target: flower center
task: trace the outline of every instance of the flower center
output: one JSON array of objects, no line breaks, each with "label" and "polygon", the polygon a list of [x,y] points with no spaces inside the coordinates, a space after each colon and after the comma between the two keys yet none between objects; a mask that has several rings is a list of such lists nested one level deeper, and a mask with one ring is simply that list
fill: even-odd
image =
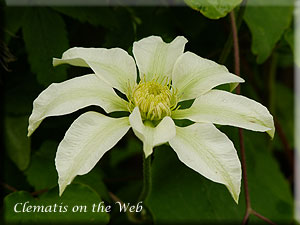
[{"label": "flower center", "polygon": [[131,92],[131,96],[129,98],[129,111],[131,112],[136,106],[139,107],[140,112],[143,120],[160,120],[166,116],[171,116],[171,112],[176,108],[177,102],[176,92],[173,89],[171,92],[171,85],[166,83],[167,84],[161,84],[156,81],[152,81],[146,82],[141,81],[138,85],[133,88]]}]

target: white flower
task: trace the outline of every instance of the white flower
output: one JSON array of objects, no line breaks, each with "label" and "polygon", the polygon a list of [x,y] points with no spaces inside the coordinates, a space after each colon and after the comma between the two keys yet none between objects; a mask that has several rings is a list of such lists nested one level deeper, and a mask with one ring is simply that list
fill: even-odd
[{"label": "white flower", "polygon": [[[274,127],[273,118],[265,107],[259,103],[245,97],[224,91],[211,89],[221,84],[237,82],[244,82],[241,78],[229,72],[225,67],[207,59],[202,58],[190,52],[184,52],[184,47],[188,40],[181,36],[176,38],[170,43],[164,43],[160,37],[151,36],[133,43],[133,49],[134,59],[125,51],[119,48],[106,49],[102,48],[71,48],[64,53],[61,59],[53,59],[54,66],[66,63],[76,66],[90,67],[94,73],[80,77],[74,78],[58,84],[52,84],[37,97],[33,104],[33,111],[29,119],[28,136],[32,134],[45,117],[68,114],[86,106],[95,105],[102,107],[107,113],[115,111],[130,111],[130,117],[113,118],[94,112],[87,112],[76,119],[66,133],[58,148],[55,161],[59,177],[60,196],[76,175],[87,174],[108,150],[109,150],[132,128],[137,137],[142,141],[145,158],[152,153],[154,147],[168,142],[183,163],[212,181],[226,185],[235,201],[238,202],[241,180],[241,166],[233,143],[212,124],[231,125],[255,131],[267,131],[272,138],[274,134]],[[186,127],[179,127],[175,125],[173,119],[188,119],[196,123]],[[177,109],[178,102],[189,99],[196,99],[189,109]],[[113,88],[117,89],[127,96],[128,101],[121,98],[116,94]],[[137,77],[136,64],[139,70],[140,82],[137,84]]]}]

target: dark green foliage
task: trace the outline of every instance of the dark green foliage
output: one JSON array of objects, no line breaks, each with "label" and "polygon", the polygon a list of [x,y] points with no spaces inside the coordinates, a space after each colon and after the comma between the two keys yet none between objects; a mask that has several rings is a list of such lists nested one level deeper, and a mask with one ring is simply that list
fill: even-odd
[{"label": "dark green foliage", "polygon": [[225,16],[243,1],[241,0],[220,0],[216,2],[217,1],[201,0],[185,0],[186,3],[192,8],[200,12],[205,16],[211,19],[217,19],[221,18]]},{"label": "dark green foliage", "polygon": [[46,86],[54,82],[57,82],[65,80],[67,76],[65,67],[53,68],[52,63],[52,57],[61,57],[63,51],[68,48],[68,43],[67,34],[65,28],[65,24],[63,20],[60,15],[53,11],[48,9],[40,8],[28,8],[25,15],[24,15],[22,27],[24,41],[28,55],[28,59],[31,66],[32,72],[36,74],[38,82],[43,85]]},{"label": "dark green foliage", "polygon": [[[158,147],[155,152],[153,166],[153,189],[147,203],[152,213],[154,220],[157,224],[177,222],[182,223],[186,222],[195,223],[205,222],[206,223],[224,223],[228,224],[232,223],[237,224],[242,220],[244,214],[245,206],[243,191],[240,197],[239,204],[235,204],[225,186],[213,182],[207,179],[190,169],[180,162],[175,153],[171,148],[165,147]],[[272,220],[277,223],[290,222],[293,215],[293,201],[289,190],[289,186],[286,180],[280,172],[278,165],[267,149],[261,146],[266,146],[266,136],[247,132],[245,138],[249,176],[249,186],[253,204],[258,211]],[[238,141],[234,136],[230,139]],[[256,139],[256,143],[253,143],[252,139]]]},{"label": "dark green foliage", "polygon": [[[268,5],[264,7],[260,6],[260,0],[252,1],[252,6],[247,7],[245,14],[245,20],[248,26],[251,31],[252,37],[252,47],[251,47],[253,54],[257,55],[257,63],[263,63],[270,55],[276,44],[284,33],[287,28],[290,27],[292,19],[293,13],[293,9],[292,5],[283,7],[273,6]],[[279,1],[279,5],[282,1]]]},{"label": "dark green foliage", "polygon": [[30,139],[27,138],[27,127],[28,115],[25,116],[19,116],[15,117],[11,116],[12,117],[8,116],[4,118],[5,136],[5,141],[6,151],[8,155],[11,159],[18,167],[21,171],[27,168],[30,158]]},{"label": "dark green foliage", "polygon": [[[50,141],[45,141],[41,146],[33,155],[31,159],[31,162],[29,166],[25,172],[28,182],[31,186],[33,186],[36,191],[49,188],[56,186],[57,182],[57,176],[54,163],[55,153],[58,145],[56,142]],[[44,175],[47,174],[47,176]]]},{"label": "dark green foliage", "polygon": [[[8,7],[4,8],[4,42],[17,60],[8,64],[10,71],[4,74],[4,101],[1,108],[3,112],[3,133],[5,152],[2,165],[3,171],[1,182],[5,188],[4,215],[6,222],[15,222],[19,224],[40,224],[44,221],[48,224],[66,223],[103,224],[122,224],[134,221],[132,215],[118,212],[118,208],[114,207],[110,213],[92,213],[90,209],[85,213],[16,213],[12,211],[16,203],[28,201],[33,204],[46,205],[60,204],[69,205],[69,210],[74,205],[91,205],[103,201],[108,205],[113,205],[116,200],[135,204],[142,189],[142,143],[130,130],[114,148],[107,152],[97,165],[86,175],[76,177],[73,182],[66,190],[62,197],[58,197],[57,174],[54,161],[57,148],[68,128],[77,117],[87,111],[96,111],[103,113],[101,108],[93,106],[82,109],[69,115],[47,118],[30,138],[27,138],[28,119],[31,112],[33,101],[45,87],[53,83],[90,73],[90,69],[67,66],[52,67],[52,57],[61,57],[62,53],[70,47],[101,47],[105,48],[120,47],[132,54],[132,45],[134,41],[152,35],[159,35],[166,41],[170,41],[179,35],[184,35],[188,40],[186,50],[215,61],[219,60],[231,31],[228,13],[242,1],[228,1],[226,7],[211,4],[212,1],[200,1],[192,0],[187,2],[194,10],[189,7],[116,7],[28,7],[24,8]],[[244,132],[250,194],[253,208],[263,215],[280,224],[293,224],[293,195],[292,190],[293,180],[292,167],[287,150],[294,152],[294,124],[293,57],[294,47],[292,22],[293,6],[271,7],[252,4],[245,9],[239,30],[241,73],[246,82],[242,86],[242,94],[260,102],[271,110],[282,131],[279,136],[278,128],[273,141],[264,133]],[[152,171],[153,184],[152,191],[144,206],[151,212],[148,216],[155,224],[172,223],[217,223],[222,224],[241,223],[245,212],[244,188],[236,205],[225,186],[213,182],[193,171],[179,161],[174,151],[166,145],[154,149]],[[233,127],[217,126],[233,141],[238,153],[239,147],[237,129]],[[230,72],[234,72],[233,51],[223,61]],[[186,126],[193,122],[186,120],[177,120],[175,125]],[[249,224],[255,224],[262,221],[251,215]],[[188,108],[193,101],[181,102],[181,108]],[[128,115],[117,112],[109,115],[113,117]],[[223,85],[217,88],[229,90],[229,85]]]}]

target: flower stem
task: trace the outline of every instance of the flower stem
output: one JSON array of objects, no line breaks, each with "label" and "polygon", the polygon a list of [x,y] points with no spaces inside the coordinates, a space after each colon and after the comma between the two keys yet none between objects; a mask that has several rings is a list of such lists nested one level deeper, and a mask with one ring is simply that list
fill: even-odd
[{"label": "flower stem", "polygon": [[[244,145],[243,130],[240,128],[238,129],[239,133],[239,140],[241,157],[242,171],[243,181],[245,193],[246,208],[246,212],[243,220],[243,224],[246,224],[251,213],[251,204],[249,192],[248,187],[247,168],[246,161],[245,149]],[[236,24],[235,19],[234,11],[231,11],[230,14],[232,30],[233,39],[234,51],[235,71],[236,75],[240,76],[240,65],[239,48],[238,37]],[[238,85],[238,86],[235,93],[240,94],[241,90],[240,85]]]},{"label": "flower stem", "polygon": [[251,213],[262,220],[270,224],[275,225],[277,225],[269,219],[256,212],[255,210],[251,210]]},{"label": "flower stem", "polygon": [[[245,215],[243,219],[242,224],[247,224],[250,215],[252,214],[256,216],[262,220],[270,224],[276,224],[272,222],[272,221],[253,210],[251,206],[250,193],[249,195],[248,184],[247,172],[246,157],[245,150],[243,133],[243,129],[239,128],[240,153],[241,153],[242,174],[244,183],[245,198],[246,204],[246,210]],[[232,30],[233,40],[234,52],[235,70],[235,74],[239,76],[240,76],[240,61],[239,50],[238,35],[236,23],[235,18],[234,11],[231,11],[230,14]],[[238,86],[235,93],[240,94],[241,90],[240,85],[238,85]]]},{"label": "flower stem", "polygon": [[148,156],[146,159],[144,155],[143,160],[143,188],[138,200],[139,202],[141,201],[145,201],[146,199],[149,195],[151,191],[152,185],[151,165],[151,156]]},{"label": "flower stem", "polygon": [[[137,218],[135,213],[134,212],[130,212],[129,210],[127,211],[126,212],[127,216],[129,221],[133,223],[142,223],[142,221],[138,218]],[[116,196],[116,195],[109,191],[108,193],[111,198],[114,202],[118,202],[122,204],[122,205],[125,204],[121,199]]]},{"label": "flower stem", "polygon": [[[250,194],[249,196],[248,185],[247,171],[246,160],[245,149],[244,144],[243,131],[240,127],[239,130],[239,142],[240,146],[241,160],[243,176],[245,195],[246,204],[247,210],[246,214],[248,219],[249,213],[249,209],[251,209]],[[230,14],[232,30],[233,39],[234,51],[235,71],[236,75],[240,76],[240,64],[239,49],[238,36],[236,24],[235,19],[234,11],[231,11]],[[241,90],[240,85],[238,85],[238,86],[235,93],[240,94]]]},{"label": "flower stem", "polygon": [[[234,10],[230,12],[231,24],[232,28],[233,42],[234,48],[234,52],[235,70],[235,74],[239,76],[240,76],[240,63],[239,48],[238,33],[235,18]],[[238,95],[239,93],[240,95],[240,85],[239,85],[236,91]]]},{"label": "flower stem", "polygon": [[[224,47],[221,54],[219,60],[217,61],[221,64],[225,64],[226,61],[232,49],[233,41],[233,35],[234,34],[230,33],[227,39]],[[240,6],[240,10],[239,8],[237,18],[236,24],[237,30],[238,31],[242,23],[245,10],[246,7],[242,6]],[[240,5],[246,4],[246,0],[244,0],[242,4]]]}]

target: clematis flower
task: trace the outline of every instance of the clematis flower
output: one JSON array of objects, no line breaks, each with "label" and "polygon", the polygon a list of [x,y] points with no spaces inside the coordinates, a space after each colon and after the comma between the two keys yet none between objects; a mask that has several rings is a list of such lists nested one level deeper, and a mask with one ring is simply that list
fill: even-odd
[{"label": "clematis flower", "polygon": [[[68,114],[86,106],[95,105],[102,107],[107,114],[116,111],[130,111],[130,117],[114,118],[95,112],[90,111],[83,114],[73,122],[58,147],[55,161],[57,170],[60,195],[76,176],[88,173],[108,150],[109,150],[132,128],[135,134],[143,143],[143,150],[146,158],[152,154],[154,147],[168,142],[181,161],[189,167],[212,181],[226,185],[234,200],[238,202],[241,180],[241,165],[236,151],[233,144],[228,137],[217,129],[213,124],[230,125],[255,131],[266,132],[273,138],[274,132],[274,126],[273,119],[266,107],[251,99],[225,91],[212,89],[219,85],[229,83],[244,82],[243,79],[229,72],[225,67],[207,59],[202,58],[191,52],[183,52],[187,39],[179,35],[171,43],[165,43],[159,36],[151,36],[133,43],[133,57],[120,48],[107,49],[103,48],[71,48],[64,53],[61,59],[53,59],[54,66],[66,63],[76,66],[90,67],[94,73],[71,79],[61,83],[53,83],[34,100],[32,113],[29,119],[28,135],[29,137],[46,117]],[[194,122],[191,126],[181,127],[175,125],[174,119],[188,119]],[[179,109],[178,102],[190,99],[196,99],[189,109]],[[127,101],[116,94],[115,89],[126,95]],[[136,82],[139,74],[140,81]]]}]

